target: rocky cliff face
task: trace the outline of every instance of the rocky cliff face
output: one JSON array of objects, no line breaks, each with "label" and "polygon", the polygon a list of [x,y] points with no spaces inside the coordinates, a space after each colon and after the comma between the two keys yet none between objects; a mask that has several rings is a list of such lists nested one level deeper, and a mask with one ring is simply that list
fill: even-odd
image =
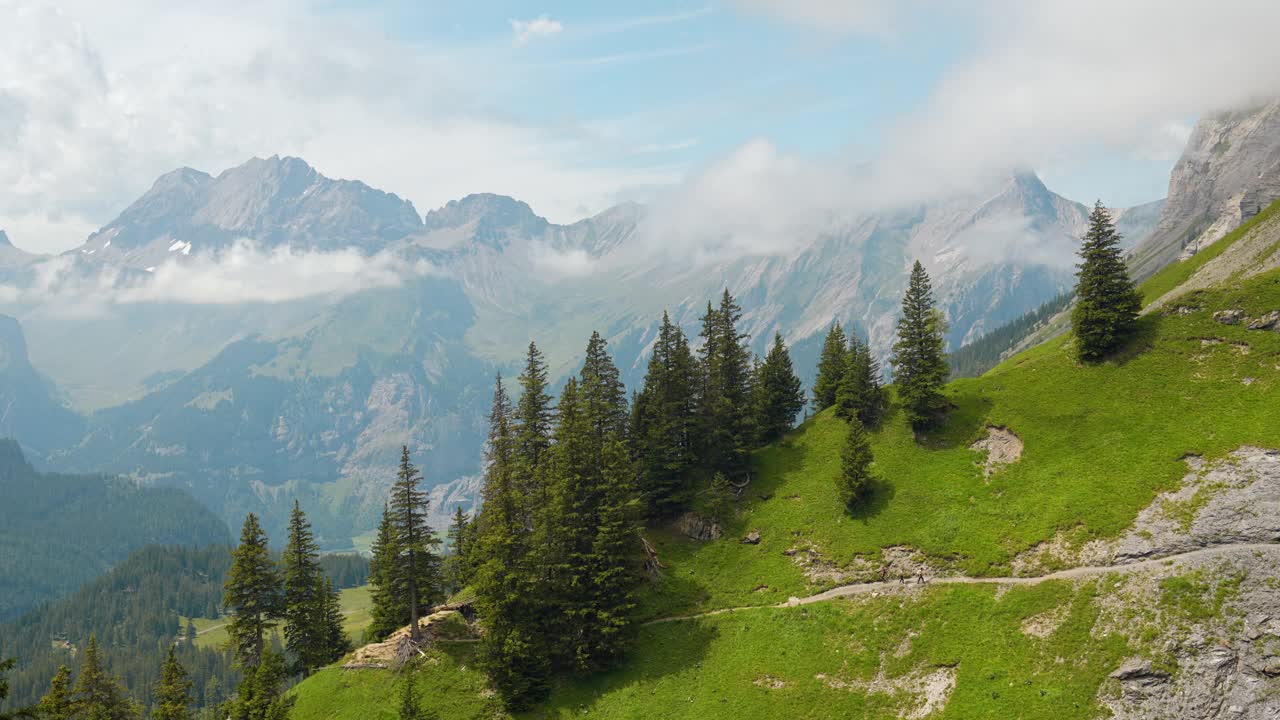
[{"label": "rocky cliff face", "polygon": [[1181,158],[1172,172],[1168,195],[1156,231],[1135,249],[1132,265],[1139,278],[1147,277],[1173,260],[1193,254],[1219,239],[1280,196],[1280,99],[1250,110],[1224,113],[1202,119],[1197,125]]}]

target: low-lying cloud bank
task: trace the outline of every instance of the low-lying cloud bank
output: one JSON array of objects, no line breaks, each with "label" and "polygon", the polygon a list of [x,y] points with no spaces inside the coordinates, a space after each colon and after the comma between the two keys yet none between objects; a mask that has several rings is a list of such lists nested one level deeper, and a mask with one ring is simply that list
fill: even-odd
[{"label": "low-lying cloud bank", "polygon": [[412,278],[439,272],[426,260],[409,260],[389,250],[366,256],[353,249],[330,251],[304,251],[286,247],[268,249],[248,240],[242,240],[221,251],[174,258],[148,271],[87,263],[73,255],[56,256],[35,264],[25,282],[0,284],[0,302],[8,304],[39,305],[64,314],[83,315],[104,311],[112,306],[148,303],[170,303],[200,305],[224,305],[248,303],[280,303],[319,298],[333,301],[364,290],[399,286]]}]

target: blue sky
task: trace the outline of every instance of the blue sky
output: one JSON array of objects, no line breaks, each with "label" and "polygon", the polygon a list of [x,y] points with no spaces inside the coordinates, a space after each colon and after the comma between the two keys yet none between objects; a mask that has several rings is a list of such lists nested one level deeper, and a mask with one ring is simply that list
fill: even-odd
[{"label": "blue sky", "polygon": [[[0,225],[19,246],[45,251],[65,250],[114,217],[160,174],[183,165],[217,173],[255,155],[298,155],[331,177],[357,178],[410,199],[422,213],[470,192],[497,192],[520,198],[554,221],[569,222],[627,199],[770,213],[863,213],[986,188],[1016,167],[1037,170],[1051,188],[1075,200],[1124,206],[1164,196],[1168,175],[1199,115],[1280,94],[1280,54],[1270,29],[1280,25],[1280,3],[1227,0],[1214,4],[1092,0],[732,0],[651,3],[232,0],[215,4],[194,0],[0,0],[0,187]],[[717,217],[695,219],[717,228]]]},{"label": "blue sky", "polygon": [[[632,5],[582,2],[530,4],[506,3],[389,3],[374,14],[388,33],[405,42],[487,53],[506,71],[490,101],[492,110],[532,124],[579,129],[601,138],[600,153],[612,163],[635,166],[665,164],[688,168],[707,164],[755,138],[767,138],[785,152],[859,158],[874,157],[887,129],[902,117],[921,110],[945,74],[977,50],[975,16],[950,7],[915,15],[908,30],[851,34],[817,31],[770,15],[724,4],[659,2]],[[1173,154],[1156,156],[1088,147],[1089,161],[1035,168],[1066,195],[1085,201],[1104,196],[1114,205],[1136,204],[1164,196]]]}]

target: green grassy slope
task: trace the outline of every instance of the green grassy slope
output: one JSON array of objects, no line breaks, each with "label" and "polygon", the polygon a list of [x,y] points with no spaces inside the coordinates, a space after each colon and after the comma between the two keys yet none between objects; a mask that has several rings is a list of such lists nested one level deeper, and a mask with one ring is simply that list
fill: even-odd
[{"label": "green grassy slope", "polygon": [[[645,591],[641,614],[651,618],[740,606],[766,605],[823,589],[835,581],[808,579],[790,551],[810,547],[835,568],[861,557],[877,562],[883,547],[911,546],[947,569],[979,575],[1006,575],[1016,554],[1063,532],[1071,543],[1120,534],[1158,492],[1172,488],[1186,472],[1185,454],[1221,457],[1242,445],[1280,446],[1280,334],[1214,323],[1212,312],[1231,307],[1253,315],[1280,308],[1280,270],[1179,299],[1194,312],[1144,317],[1140,335],[1120,357],[1095,367],[1076,364],[1068,335],[1020,354],[980,378],[955,381],[947,390],[955,408],[943,430],[924,438],[914,438],[900,413],[893,411],[872,437],[879,485],[866,507],[850,517],[840,508],[833,485],[846,426],[825,412],[755,458],[756,476],[723,540],[703,544],[664,530],[647,531],[667,567],[663,580]],[[1097,717],[1096,693],[1107,672],[1132,650],[1121,638],[1091,632],[1099,585],[1071,586],[1056,582],[999,594],[990,587],[932,587],[917,599],[867,598],[785,609],[768,608],[642,627],[630,661],[614,672],[563,686],[533,717],[891,717],[913,701],[908,692],[880,692],[866,685],[876,677],[895,679],[920,669],[956,668],[956,688],[940,717]],[[379,708],[395,707],[387,675],[327,671],[299,686],[300,709],[376,702]],[[451,683],[449,692],[428,691],[444,718],[490,716],[495,713],[475,670],[454,673],[467,662],[450,653],[419,673],[425,686]],[[968,448],[991,425],[1007,426],[1026,443],[1021,460],[984,479],[980,454]],[[1046,639],[1032,638],[1019,631],[1023,620],[1054,607],[1065,607],[1068,620]],[[1171,289],[1192,274],[1193,266],[1151,280]],[[737,542],[750,529],[762,533],[758,546]],[[1166,291],[1147,285],[1148,299]]]},{"label": "green grassy slope", "polygon": [[[344,618],[343,627],[353,643],[359,644],[364,630],[372,621],[370,614],[372,603],[369,593],[369,586],[365,585],[360,587],[342,589],[339,594],[340,606]],[[197,647],[220,648],[226,646],[228,638],[225,618],[212,619],[206,618],[191,618],[198,632],[195,643]],[[184,629],[188,618],[182,618],[182,624]]]},{"label": "green grassy slope", "polygon": [[[1217,458],[1242,445],[1280,446],[1280,334],[1217,324],[1211,317],[1215,309],[1238,308],[1254,314],[1280,307],[1280,275],[1270,273],[1226,290],[1193,294],[1180,302],[1201,307],[1195,314],[1144,317],[1141,335],[1124,357],[1095,367],[1076,364],[1066,335],[1013,358],[980,378],[954,381],[947,390],[955,408],[943,430],[917,443],[901,414],[893,411],[872,437],[879,484],[867,507],[850,518],[839,506],[833,483],[846,426],[828,411],[817,416],[778,445],[757,453],[757,477],[725,542],[704,544],[669,533],[655,533],[660,555],[669,567],[667,580],[647,596],[646,613],[655,616],[737,605],[772,603],[819,589],[783,551],[811,545],[839,567],[860,555],[875,559],[883,546],[908,545],[969,574],[1007,575],[1012,557],[1064,529],[1077,541],[1118,534],[1158,492],[1172,488],[1187,470],[1181,458],[1189,452]],[[1007,426],[1026,443],[1021,460],[984,479],[978,454],[968,448],[991,425]],[[753,528],[762,534],[760,545],[743,545],[733,541]]]}]

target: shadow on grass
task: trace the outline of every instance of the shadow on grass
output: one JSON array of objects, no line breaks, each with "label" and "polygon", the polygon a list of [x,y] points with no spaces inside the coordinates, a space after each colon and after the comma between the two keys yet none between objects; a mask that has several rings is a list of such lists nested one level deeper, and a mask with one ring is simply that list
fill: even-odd
[{"label": "shadow on grass", "polygon": [[[949,398],[953,405],[944,420],[935,426],[915,433],[916,442],[925,449],[942,450],[967,447],[982,435],[993,402],[989,397],[967,389]],[[896,406],[892,412],[902,412]]]},{"label": "shadow on grass", "polygon": [[1119,348],[1103,361],[1122,366],[1135,359],[1154,347],[1159,333],[1159,328],[1163,318],[1160,313],[1152,313],[1145,316],[1140,317],[1134,334]]},{"label": "shadow on grass", "polygon": [[[531,718],[567,717],[573,715],[592,715],[593,708],[606,694],[634,692],[643,687],[651,688],[664,678],[699,669],[718,633],[717,629],[702,621],[663,624],[640,628],[634,646],[630,648],[620,667],[610,671],[566,680],[556,686],[546,704],[519,716]],[[637,698],[633,700],[636,707],[643,707],[643,699]]]},{"label": "shadow on grass", "polygon": [[847,515],[853,519],[866,521],[878,515],[886,509],[896,493],[896,489],[893,483],[881,477],[875,477],[870,481],[867,494],[856,507],[847,511]]}]

